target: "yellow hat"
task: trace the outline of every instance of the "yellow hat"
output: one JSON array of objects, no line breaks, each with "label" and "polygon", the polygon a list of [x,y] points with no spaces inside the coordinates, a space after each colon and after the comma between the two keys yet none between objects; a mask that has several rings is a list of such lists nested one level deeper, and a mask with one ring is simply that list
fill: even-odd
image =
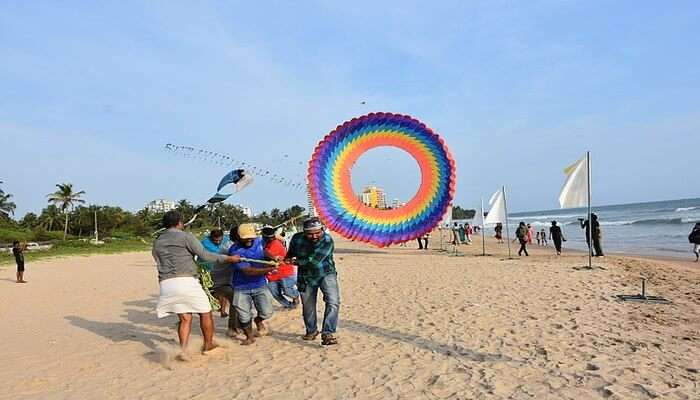
[{"label": "yellow hat", "polygon": [[255,229],[255,224],[250,223],[246,223],[241,225],[238,227],[238,236],[242,239],[253,239],[257,238],[256,227]]}]

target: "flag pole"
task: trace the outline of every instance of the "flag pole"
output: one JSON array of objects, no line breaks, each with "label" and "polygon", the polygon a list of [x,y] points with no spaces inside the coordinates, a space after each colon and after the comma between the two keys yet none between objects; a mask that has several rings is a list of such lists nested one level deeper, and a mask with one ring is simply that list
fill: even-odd
[{"label": "flag pole", "polygon": [[506,199],[506,190],[504,185],[502,188],[504,206],[505,216],[506,234],[507,238],[508,256],[509,260],[511,257],[510,240],[508,222],[507,202]]},{"label": "flag pole", "polygon": [[592,240],[593,226],[592,222],[591,201],[591,170],[590,151],[587,151],[587,185],[588,207],[588,240],[589,248],[588,257],[588,268],[592,270],[592,260],[593,244]]},{"label": "flag pole", "polygon": [[481,226],[482,246],[482,255],[484,256],[486,255],[485,250],[485,236],[486,238],[485,229],[485,221],[484,212],[483,197],[479,200],[481,200],[481,216],[482,222]]}]

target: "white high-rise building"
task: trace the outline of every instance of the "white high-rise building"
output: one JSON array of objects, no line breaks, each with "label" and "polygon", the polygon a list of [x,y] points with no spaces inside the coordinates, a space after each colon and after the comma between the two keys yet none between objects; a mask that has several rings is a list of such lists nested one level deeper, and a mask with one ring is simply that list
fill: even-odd
[{"label": "white high-rise building", "polygon": [[164,199],[157,199],[150,202],[146,205],[146,209],[152,212],[158,213],[163,212],[167,212],[176,209],[176,202],[170,200]]},{"label": "white high-rise building", "polygon": [[235,206],[240,209],[242,213],[248,217],[248,218],[252,218],[254,215],[252,209],[243,205],[240,204]]},{"label": "white high-rise building", "polygon": [[318,215],[317,211],[314,207],[310,188],[307,184],[307,205],[308,215],[311,217],[317,217]]}]

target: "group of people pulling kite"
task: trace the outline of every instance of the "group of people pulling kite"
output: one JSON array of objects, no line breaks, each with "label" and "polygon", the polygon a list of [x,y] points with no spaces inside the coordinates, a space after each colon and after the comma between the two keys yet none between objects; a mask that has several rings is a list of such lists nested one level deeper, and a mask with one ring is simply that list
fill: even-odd
[{"label": "group of people pulling kite", "polygon": [[[223,242],[223,232],[214,229],[201,243],[193,234],[186,232],[182,215],[176,211],[168,211],[163,218],[164,232],[154,241],[153,254],[157,264],[160,294],[156,309],[159,318],[175,313],[179,318],[178,333],[181,349],[178,359],[185,361],[189,360],[188,348],[193,314],[199,314],[201,331],[204,338],[202,351],[205,355],[218,347],[214,340],[214,325],[212,310],[216,308],[226,315],[225,305],[229,304],[227,336],[241,339],[241,345],[250,345],[259,337],[268,335],[270,331],[265,322],[273,316],[273,297],[287,308],[295,308],[301,299],[303,320],[306,330],[301,339],[314,341],[320,333],[323,345],[337,345],[336,332],[340,305],[339,288],[333,255],[334,241],[317,218],[310,218],[303,222],[303,231],[292,236],[288,251],[273,227],[265,227],[259,232],[251,222],[231,229],[230,244]],[[318,330],[316,310],[318,290],[323,293],[325,308],[322,330]],[[298,268],[296,280],[291,280],[295,267]]]}]

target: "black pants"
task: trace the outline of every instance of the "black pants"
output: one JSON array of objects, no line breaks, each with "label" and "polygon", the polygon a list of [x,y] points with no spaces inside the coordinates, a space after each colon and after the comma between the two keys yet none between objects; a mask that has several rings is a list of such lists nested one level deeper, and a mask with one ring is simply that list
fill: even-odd
[{"label": "black pants", "polygon": [[[600,238],[593,238],[593,255],[597,257],[598,256],[604,256],[601,243]],[[587,243],[590,250],[590,243],[587,237]]]},{"label": "black pants", "polygon": [[423,246],[422,239],[423,238],[419,237],[417,239],[419,247],[419,249],[423,249]]},{"label": "black pants", "polygon": [[561,238],[552,238],[556,251],[560,253],[561,251],[562,246],[562,242]]},{"label": "black pants", "polygon": [[520,248],[518,252],[519,257],[521,254],[522,256],[522,252],[524,252],[526,256],[530,256],[529,255],[526,248],[527,242],[527,240],[525,239],[519,239],[520,244]]},{"label": "black pants", "polygon": [[229,310],[228,329],[240,329],[240,324],[238,318],[238,314],[235,309],[232,303],[233,299],[233,288],[229,285],[225,285],[210,289],[213,296],[223,296],[228,300],[229,304]]}]

